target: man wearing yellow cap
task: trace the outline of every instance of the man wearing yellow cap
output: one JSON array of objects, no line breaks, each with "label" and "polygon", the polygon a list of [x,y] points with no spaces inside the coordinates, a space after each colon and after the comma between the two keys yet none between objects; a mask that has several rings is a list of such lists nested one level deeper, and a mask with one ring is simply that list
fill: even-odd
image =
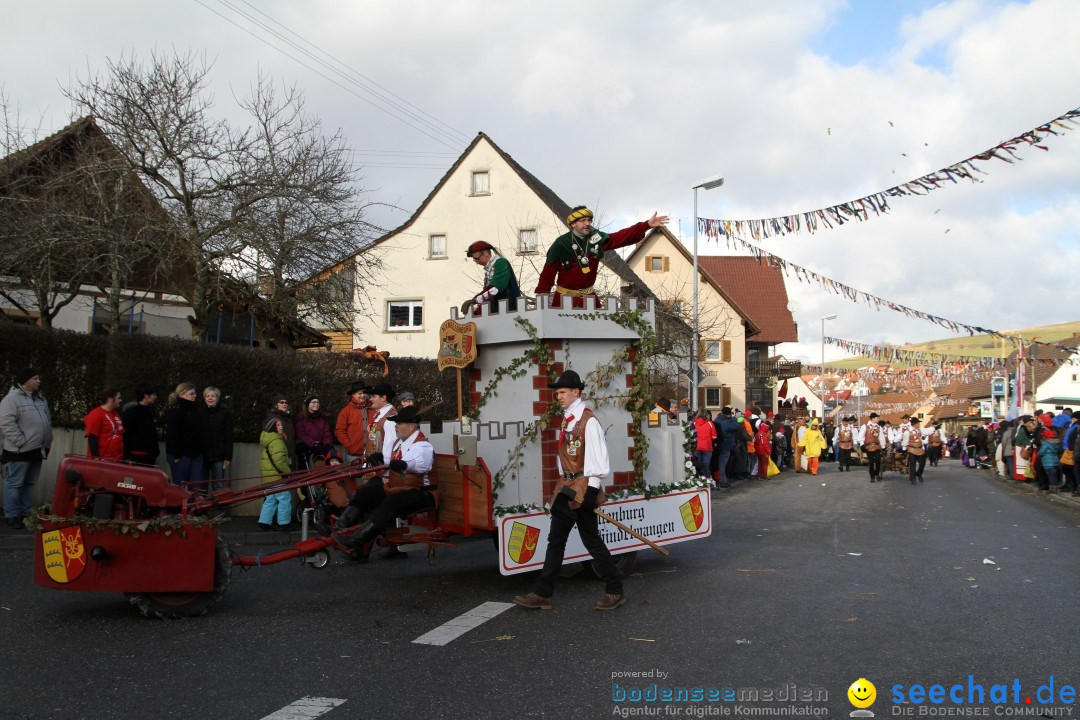
[{"label": "man wearing yellow cap", "polygon": [[565,220],[571,231],[556,238],[548,250],[545,263],[535,293],[551,293],[580,297],[595,294],[593,289],[599,264],[605,252],[640,242],[646,235],[649,229],[667,224],[668,217],[655,214],[647,221],[640,222],[610,235],[594,229],[592,225],[593,212],[584,206],[579,206],[572,209]]}]

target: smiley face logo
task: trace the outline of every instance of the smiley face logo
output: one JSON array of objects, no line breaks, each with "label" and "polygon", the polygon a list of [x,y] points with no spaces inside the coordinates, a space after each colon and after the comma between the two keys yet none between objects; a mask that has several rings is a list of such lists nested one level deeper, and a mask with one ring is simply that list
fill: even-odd
[{"label": "smiley face logo", "polygon": [[874,703],[876,699],[876,688],[872,683],[864,678],[860,678],[849,687],[847,694],[849,700],[854,707],[862,709],[868,707]]}]

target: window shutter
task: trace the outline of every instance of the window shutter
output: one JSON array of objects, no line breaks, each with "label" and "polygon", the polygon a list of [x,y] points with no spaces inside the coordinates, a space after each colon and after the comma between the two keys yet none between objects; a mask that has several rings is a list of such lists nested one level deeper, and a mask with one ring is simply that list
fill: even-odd
[{"label": "window shutter", "polygon": [[699,362],[706,360],[706,354],[707,344],[705,340],[699,340],[698,353],[697,359]]},{"label": "window shutter", "polygon": [[706,388],[699,386],[697,390],[698,395],[697,400],[697,409],[704,409],[706,406]]},{"label": "window shutter", "polygon": [[669,272],[669,258],[666,256],[662,258],[662,268],[663,272]]},{"label": "window shutter", "polygon": [[721,402],[722,406],[731,406],[731,387],[724,386],[721,391]]},{"label": "window shutter", "polygon": [[723,340],[721,344],[721,362],[731,362],[731,340]]}]

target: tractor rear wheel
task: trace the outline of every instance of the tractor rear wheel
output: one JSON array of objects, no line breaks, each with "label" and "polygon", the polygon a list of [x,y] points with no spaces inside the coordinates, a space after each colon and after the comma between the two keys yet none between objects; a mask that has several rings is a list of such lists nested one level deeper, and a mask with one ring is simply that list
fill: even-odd
[{"label": "tractor rear wheel", "polygon": [[232,564],[227,542],[218,534],[215,550],[214,585],[213,590],[201,592],[128,593],[131,604],[138,608],[143,617],[167,619],[194,617],[206,614],[223,596],[231,579]]}]

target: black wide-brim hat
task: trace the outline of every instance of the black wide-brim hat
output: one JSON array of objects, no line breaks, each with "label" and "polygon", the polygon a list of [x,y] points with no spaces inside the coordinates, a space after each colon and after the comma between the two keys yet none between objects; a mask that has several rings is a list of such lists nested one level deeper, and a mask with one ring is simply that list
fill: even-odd
[{"label": "black wide-brim hat", "polygon": [[578,374],[572,370],[567,370],[561,374],[557,380],[553,383],[548,383],[548,388],[554,389],[565,388],[573,388],[581,390],[585,387]]},{"label": "black wide-brim hat", "polygon": [[407,406],[397,411],[399,412],[391,418],[394,423],[408,423],[412,424],[421,422],[422,418],[419,409],[415,406]]},{"label": "black wide-brim hat", "polygon": [[384,382],[380,382],[368,391],[368,395],[380,395],[386,397],[388,402],[394,398],[394,390],[390,385]]},{"label": "black wide-brim hat", "polygon": [[372,386],[363,381],[354,381],[349,387],[347,391],[347,395],[352,395],[357,392],[362,391],[370,395],[373,389]]}]

